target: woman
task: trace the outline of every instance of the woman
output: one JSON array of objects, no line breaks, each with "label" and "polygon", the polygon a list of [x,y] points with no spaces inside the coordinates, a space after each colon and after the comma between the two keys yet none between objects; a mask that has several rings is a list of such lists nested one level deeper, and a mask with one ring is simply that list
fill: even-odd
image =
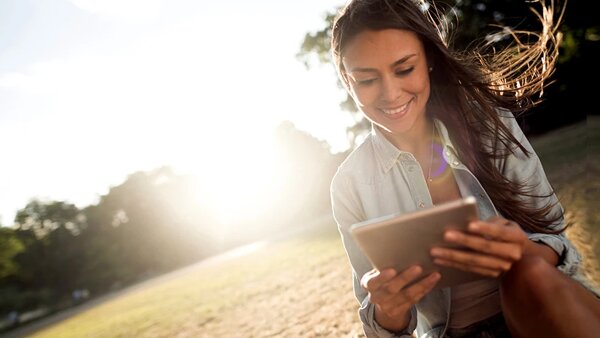
[{"label": "woman", "polygon": [[[355,295],[360,303],[359,313],[367,336],[409,336],[416,328],[418,337],[589,337],[600,332],[600,303],[592,293],[581,285],[577,270],[580,259],[576,250],[562,233],[565,226],[561,207],[532,148],[514,119],[513,113],[523,112],[536,103],[534,97],[543,90],[544,82],[552,72],[558,53],[552,11],[544,11],[544,33],[531,45],[518,44],[520,58],[510,48],[487,56],[475,53],[459,56],[448,47],[443,16],[433,8],[407,0],[355,0],[349,2],[335,19],[332,31],[332,49],[339,76],[358,107],[373,124],[371,134],[341,165],[332,182],[331,191],[334,215],[353,269]],[[445,232],[445,240],[473,248],[472,253],[433,247],[431,254],[435,263],[477,273],[488,278],[450,288],[432,290],[441,276],[436,272],[423,278],[418,265],[404,271],[374,270],[352,240],[347,230],[352,224],[380,216],[409,212],[467,196],[477,197],[482,220],[469,224],[469,233]]]}]

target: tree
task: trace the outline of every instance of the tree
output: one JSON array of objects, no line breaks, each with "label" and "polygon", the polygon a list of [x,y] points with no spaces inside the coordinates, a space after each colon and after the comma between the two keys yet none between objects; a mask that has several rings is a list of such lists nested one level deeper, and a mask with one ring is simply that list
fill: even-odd
[{"label": "tree", "polygon": [[96,294],[194,262],[216,251],[206,230],[210,223],[210,216],[196,200],[193,178],[176,174],[169,168],[165,167],[147,172],[135,172],[121,184],[112,188],[96,205],[91,205],[82,210],[67,202],[33,200],[16,213],[14,229],[0,228],[0,311],[27,310],[44,305],[52,305],[69,301],[74,290],[87,289]]},{"label": "tree", "polygon": [[25,311],[55,304],[63,299],[68,299],[72,290],[78,287],[78,276],[84,262],[81,258],[82,244],[80,234],[86,227],[85,217],[75,205],[60,201],[42,201],[33,199],[25,207],[17,212],[14,228],[0,228],[0,315],[12,311]]},{"label": "tree", "polygon": [[14,230],[6,227],[0,227],[0,281],[10,276],[15,275],[18,271],[18,264],[14,260],[15,256],[24,250],[24,245],[17,237]]},{"label": "tree", "polygon": [[309,134],[297,129],[291,122],[284,122],[277,128],[276,138],[281,160],[284,164],[283,169],[286,184],[281,195],[280,205],[274,206],[279,218],[285,220],[283,224],[304,224],[330,212],[331,208],[329,197],[329,185],[334,174],[345,154],[339,155],[331,155],[329,144],[315,138]]},{"label": "tree", "polygon": [[19,275],[19,281],[22,286],[32,289],[42,289],[46,288],[54,290],[59,294],[68,294],[76,285],[76,277],[83,263],[80,256],[81,244],[77,237],[86,226],[85,217],[75,205],[60,201],[49,201],[31,200],[25,208],[18,211],[15,220],[17,236],[25,246],[25,250],[19,254],[16,258],[20,266]]},{"label": "tree", "polygon": [[89,276],[85,283],[95,290],[100,290],[120,285],[124,285],[139,279],[167,271],[195,261],[215,252],[210,233],[206,230],[211,217],[195,200],[192,177],[176,175],[168,166],[151,171],[133,173],[121,184],[111,188],[108,194],[103,196],[98,204],[85,209],[89,225],[84,236],[87,240],[87,245],[84,251],[87,263],[82,276]]},{"label": "tree", "polygon": [[23,231],[32,231],[38,239],[42,239],[57,229],[62,228],[71,234],[75,236],[80,234],[82,229],[85,228],[85,217],[75,205],[60,201],[52,201],[46,202],[34,199],[27,204],[24,209],[19,210],[15,217],[16,229]]}]

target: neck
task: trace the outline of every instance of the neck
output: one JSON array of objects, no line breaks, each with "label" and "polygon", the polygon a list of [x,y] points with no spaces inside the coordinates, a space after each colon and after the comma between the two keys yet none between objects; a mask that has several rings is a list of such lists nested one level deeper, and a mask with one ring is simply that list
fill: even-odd
[{"label": "neck", "polygon": [[407,132],[400,134],[394,134],[380,129],[382,133],[394,146],[403,151],[409,152],[419,157],[420,154],[425,153],[429,153],[431,148],[433,124],[434,123],[431,119],[426,118],[415,121],[415,125]]}]

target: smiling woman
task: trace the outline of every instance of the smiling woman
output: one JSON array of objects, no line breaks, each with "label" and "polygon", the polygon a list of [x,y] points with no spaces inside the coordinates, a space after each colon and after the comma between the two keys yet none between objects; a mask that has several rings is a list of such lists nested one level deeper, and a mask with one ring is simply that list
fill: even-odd
[{"label": "smiling woman", "polygon": [[[579,275],[579,252],[563,234],[566,224],[562,207],[535,152],[515,118],[534,107],[553,71],[561,35],[557,29],[563,13],[554,3],[536,2],[542,8],[538,15],[544,32],[509,31],[515,43],[500,49],[474,45],[467,51],[454,50],[445,10],[432,5],[424,9],[423,2],[404,0],[350,0],[338,14],[331,27],[331,50],[340,78],[359,110],[372,124],[372,130],[363,143],[351,152],[339,168],[331,184],[333,212],[352,268],[353,285],[365,334],[369,337],[403,337],[416,336],[447,337],[592,337],[600,327],[591,329],[588,323],[599,323],[600,305],[595,293]],[[436,288],[444,270],[429,272],[422,266],[374,269],[351,233],[354,224],[389,215],[404,215],[466,197],[474,198],[479,205],[480,219],[471,222],[465,231],[444,231],[444,246],[424,247],[434,264],[481,275],[477,280],[445,288]],[[437,164],[444,162],[447,174],[437,176]],[[449,244],[465,246],[469,251],[442,247]]]}]

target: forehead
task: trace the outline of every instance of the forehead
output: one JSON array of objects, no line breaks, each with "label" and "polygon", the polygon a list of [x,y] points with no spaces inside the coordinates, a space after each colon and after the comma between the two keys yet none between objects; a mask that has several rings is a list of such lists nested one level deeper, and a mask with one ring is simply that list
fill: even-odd
[{"label": "forehead", "polygon": [[366,30],[359,33],[347,43],[342,54],[342,59],[345,69],[349,70],[355,67],[374,67],[390,65],[405,56],[412,54],[422,57],[425,53],[422,42],[414,32],[408,30],[394,29],[386,29],[384,30]]}]

